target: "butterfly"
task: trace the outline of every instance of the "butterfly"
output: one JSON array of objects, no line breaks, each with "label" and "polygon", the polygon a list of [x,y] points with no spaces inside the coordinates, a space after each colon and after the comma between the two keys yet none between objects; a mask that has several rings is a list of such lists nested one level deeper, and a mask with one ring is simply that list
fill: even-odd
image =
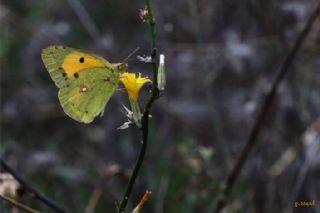
[{"label": "butterfly", "polygon": [[114,92],[119,82],[120,76],[127,68],[127,64],[123,63],[113,64],[109,62],[100,56],[64,46],[50,46],[44,49],[43,49],[41,54],[42,60],[52,79],[59,89],[58,96],[61,105],[65,113],[72,118],[77,121],[85,123],[91,123],[98,115],[103,113],[105,106]]}]

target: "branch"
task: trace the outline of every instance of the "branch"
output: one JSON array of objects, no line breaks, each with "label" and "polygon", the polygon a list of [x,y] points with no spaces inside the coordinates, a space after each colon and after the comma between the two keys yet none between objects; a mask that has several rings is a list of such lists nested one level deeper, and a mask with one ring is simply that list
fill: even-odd
[{"label": "branch", "polygon": [[100,34],[98,28],[95,24],[92,18],[86,9],[79,0],[67,0],[70,6],[76,14],[78,17],[81,23],[94,42],[98,43],[100,36]]},{"label": "branch", "polygon": [[33,187],[25,180],[18,175],[17,172],[12,169],[4,160],[0,158],[0,163],[4,170],[5,170],[11,174],[21,185],[24,189],[31,193],[34,198],[37,199],[43,203],[56,212],[61,213],[66,213],[67,211],[62,208],[63,207],[58,206],[55,202],[48,198],[40,192]]},{"label": "branch", "polygon": [[256,139],[261,129],[265,119],[272,104],[278,88],[279,84],[281,83],[288,71],[289,66],[291,65],[297,53],[310,30],[313,24],[320,13],[320,1],[309,18],[306,24],[296,40],[293,46],[282,65],[273,82],[271,88],[267,94],[263,104],[260,112],[256,118],[253,126],[250,132],[249,136],[243,149],[233,168],[226,181],[225,188],[222,189],[221,195],[218,200],[214,212],[218,213],[223,209],[229,196],[232,192],[233,186],[239,175],[247,158],[250,151],[255,144],[256,143]]},{"label": "branch", "polygon": [[132,213],[140,213],[141,211],[141,210],[145,204],[148,200],[152,193],[151,191],[146,190],[145,194],[143,196],[137,206],[133,209]]},{"label": "branch", "polygon": [[96,186],[92,193],[85,211],[87,213],[94,213],[94,211],[99,200],[102,194],[102,188],[99,183],[99,185]]},{"label": "branch", "polygon": [[33,209],[13,199],[9,197],[2,195],[0,195],[0,198],[16,207],[22,210],[23,210],[28,213],[40,213],[40,212]]},{"label": "branch", "polygon": [[156,37],[155,20],[152,9],[151,0],[146,0],[149,27],[151,42],[151,52],[153,77],[152,92],[148,101],[145,107],[143,115],[141,125],[142,123],[141,131],[142,135],[142,139],[140,152],[133,171],[128,183],[125,193],[119,206],[118,213],[124,213],[124,212],[134,184],[144,159],[145,154],[147,147],[148,140],[149,122],[149,118],[150,112],[152,105],[159,95],[157,80],[156,48]]}]

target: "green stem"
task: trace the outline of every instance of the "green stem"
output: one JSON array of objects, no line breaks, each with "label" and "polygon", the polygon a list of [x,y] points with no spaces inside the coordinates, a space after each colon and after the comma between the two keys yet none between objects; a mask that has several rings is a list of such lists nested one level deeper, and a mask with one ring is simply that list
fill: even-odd
[{"label": "green stem", "polygon": [[153,15],[152,7],[151,4],[151,0],[146,0],[146,4],[148,13],[148,19],[149,27],[151,42],[151,52],[152,62],[153,80],[153,93],[157,87],[157,74],[156,57],[156,37],[157,37],[156,33],[155,24],[156,24],[155,19]]},{"label": "green stem", "polygon": [[125,209],[133,188],[136,179],[141,167],[145,154],[147,147],[148,140],[149,124],[149,118],[150,110],[154,101],[158,98],[159,92],[157,86],[157,75],[156,52],[156,38],[155,19],[153,13],[151,4],[151,0],[146,0],[146,3],[148,15],[148,20],[150,33],[151,43],[151,49],[152,65],[153,77],[152,92],[150,97],[145,107],[144,112],[142,117],[141,128],[142,139],[140,152],[134,168],[130,178],[124,195],[119,206],[118,213],[124,213]]},{"label": "green stem", "polygon": [[137,100],[133,100],[129,98],[132,112],[133,112],[133,118],[135,122],[136,125],[140,128],[142,127],[141,122],[141,117],[142,117],[138,101]]}]

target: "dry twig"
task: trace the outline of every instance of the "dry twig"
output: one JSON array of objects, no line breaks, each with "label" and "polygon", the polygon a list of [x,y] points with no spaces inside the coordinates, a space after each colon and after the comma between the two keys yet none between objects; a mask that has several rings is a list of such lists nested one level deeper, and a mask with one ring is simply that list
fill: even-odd
[{"label": "dry twig", "polygon": [[4,160],[0,158],[0,163],[4,170],[5,170],[9,173],[20,183],[21,187],[22,187],[31,194],[32,194],[33,198],[34,198],[40,201],[49,207],[56,212],[61,213],[66,213],[67,211],[65,210],[53,201],[52,200],[48,198],[29,184],[28,182],[18,175],[18,173],[11,168]]},{"label": "dry twig", "polygon": [[13,199],[9,197],[2,195],[0,195],[0,198],[16,207],[28,213],[40,213],[40,212],[33,209]]},{"label": "dry twig", "polygon": [[320,13],[320,0],[309,18],[301,33],[300,33],[293,46],[282,65],[273,82],[271,88],[267,94],[263,104],[260,112],[255,119],[254,124],[251,130],[248,138],[242,151],[226,181],[225,186],[222,191],[217,202],[214,212],[218,213],[223,209],[226,204],[228,198],[232,191],[235,182],[241,171],[250,151],[255,144],[256,143],[256,139],[263,125],[265,119],[272,104],[276,94],[278,88],[288,71],[289,66],[292,64],[297,53],[310,30],[313,24]]}]

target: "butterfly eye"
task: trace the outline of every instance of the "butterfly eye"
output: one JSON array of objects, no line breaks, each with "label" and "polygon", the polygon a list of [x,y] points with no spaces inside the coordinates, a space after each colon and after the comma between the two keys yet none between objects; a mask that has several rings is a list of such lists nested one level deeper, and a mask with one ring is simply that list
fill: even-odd
[{"label": "butterfly eye", "polygon": [[118,69],[122,72],[126,71],[126,70],[128,67],[128,65],[126,64],[120,64],[118,67]]},{"label": "butterfly eye", "polygon": [[84,61],[84,57],[81,57],[79,60],[80,63],[83,63]]}]

